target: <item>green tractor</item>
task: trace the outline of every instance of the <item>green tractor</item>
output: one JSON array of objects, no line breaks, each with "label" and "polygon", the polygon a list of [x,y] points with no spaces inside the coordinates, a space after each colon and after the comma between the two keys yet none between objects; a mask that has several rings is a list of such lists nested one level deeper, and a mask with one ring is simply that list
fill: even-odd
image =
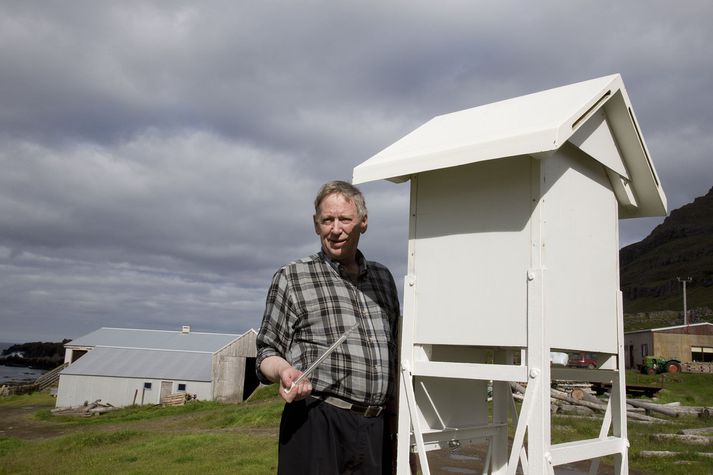
[{"label": "green tractor", "polygon": [[653,356],[646,356],[643,363],[640,367],[641,373],[651,375],[662,373],[679,373],[681,370],[681,364],[679,360]]}]

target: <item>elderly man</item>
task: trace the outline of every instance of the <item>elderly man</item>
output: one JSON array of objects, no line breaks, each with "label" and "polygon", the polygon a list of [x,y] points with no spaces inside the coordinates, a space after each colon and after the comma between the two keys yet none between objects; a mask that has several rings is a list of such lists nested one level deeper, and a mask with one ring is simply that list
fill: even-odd
[{"label": "elderly man", "polygon": [[[334,181],[323,185],[315,200],[314,229],[321,242],[321,252],[288,264],[277,271],[268,292],[265,312],[258,336],[257,375],[262,382],[280,383],[280,396],[286,401],[280,427],[278,474],[391,473],[391,458],[385,407],[394,399],[397,350],[397,326],[400,313],[397,293],[391,272],[382,265],[365,259],[358,247],[360,236],[367,231],[367,210],[363,196],[357,188],[346,182]],[[306,368],[351,327],[348,337],[306,378],[297,385],[293,384]]]}]

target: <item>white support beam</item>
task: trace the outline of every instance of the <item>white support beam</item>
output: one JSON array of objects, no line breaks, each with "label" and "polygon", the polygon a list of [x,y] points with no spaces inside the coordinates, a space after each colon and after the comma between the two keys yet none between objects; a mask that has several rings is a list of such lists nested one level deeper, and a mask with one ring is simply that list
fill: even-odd
[{"label": "white support beam", "polygon": [[527,368],[523,366],[470,363],[464,363],[424,361],[418,361],[413,363],[413,376],[440,377],[458,379],[465,379],[488,380],[509,382],[510,381],[518,381],[522,382],[527,381]]},{"label": "white support beam", "polygon": [[[406,400],[408,407],[408,412],[412,429],[416,444],[421,470],[423,475],[430,475],[430,471],[427,458],[422,432],[419,421],[418,411],[413,388],[411,384],[411,378],[406,364],[402,364],[402,379],[401,383],[406,393]],[[400,469],[404,474],[408,464],[402,464]]]},{"label": "white support beam", "polygon": [[550,455],[553,466],[557,466],[570,463],[617,454],[621,454],[626,448],[626,442],[617,437],[609,437],[603,440],[599,439],[591,439],[552,445],[550,449]]},{"label": "white support beam", "polygon": [[[516,417],[516,411],[513,405],[513,396],[511,387],[509,382],[494,380],[492,394],[492,420],[493,424],[507,424],[509,413],[513,414],[513,421]],[[487,461],[490,472],[483,472],[493,475],[504,475],[507,469],[508,451],[508,431],[506,427],[491,439],[489,447],[489,457]],[[513,361],[513,350],[495,350],[493,357],[494,363],[501,365],[512,365]]]},{"label": "white support beam", "polygon": [[618,339],[618,358],[616,358],[619,369],[618,379],[615,380],[612,388],[610,398],[612,413],[612,430],[613,436],[618,437],[623,443],[622,450],[615,458],[615,473],[618,475],[628,475],[628,449],[629,443],[628,438],[627,419],[626,396],[626,377],[624,369],[625,363],[624,337],[623,322],[623,297],[620,290],[617,294],[618,328],[617,327]]},{"label": "white support beam", "polygon": [[528,385],[526,389],[520,415],[518,419],[511,450],[507,473],[509,475],[515,475],[517,470],[518,462],[524,446],[524,440],[526,431],[528,427],[528,422],[531,418],[533,413],[536,409],[540,380],[539,378],[534,378]]}]

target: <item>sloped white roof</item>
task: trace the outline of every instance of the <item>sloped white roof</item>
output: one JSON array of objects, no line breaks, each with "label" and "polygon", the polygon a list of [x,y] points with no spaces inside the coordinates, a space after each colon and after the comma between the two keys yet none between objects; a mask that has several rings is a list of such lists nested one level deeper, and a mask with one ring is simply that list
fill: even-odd
[{"label": "sloped white roof", "polygon": [[621,77],[615,74],[436,117],[354,168],[353,179],[354,184],[383,179],[400,182],[414,174],[477,162],[521,155],[535,155],[546,159],[546,153],[558,149],[568,142],[579,148],[620,177],[620,182],[612,183],[620,202],[620,217],[658,216],[666,214],[666,200],[639,128]]},{"label": "sloped white roof", "polygon": [[108,346],[122,348],[131,348],[163,350],[195,351],[213,353],[218,351],[243,335],[237,334],[205,333],[195,332],[183,333],[179,331],[150,330],[142,329],[114,328],[101,328],[86,335],[80,337],[67,343],[65,347],[89,347]]},{"label": "sloped white roof", "polygon": [[164,379],[186,381],[211,381],[211,366],[212,354],[208,352],[197,352],[150,350],[130,348],[115,348],[98,346],[61,371],[61,375],[73,375],[140,378],[149,379]]}]

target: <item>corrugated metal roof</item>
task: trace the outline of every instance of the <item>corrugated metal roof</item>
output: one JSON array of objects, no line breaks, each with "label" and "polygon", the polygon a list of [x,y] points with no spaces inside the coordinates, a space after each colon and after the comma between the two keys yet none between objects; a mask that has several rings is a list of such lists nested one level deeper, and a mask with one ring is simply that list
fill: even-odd
[{"label": "corrugated metal roof", "polygon": [[111,328],[102,328],[69,342],[64,346],[73,347],[77,346],[86,347],[107,346],[121,348],[137,348],[161,350],[175,350],[214,353],[242,336],[238,334],[228,334],[195,332],[183,333],[179,331],[150,330],[142,329]]},{"label": "corrugated metal roof", "polygon": [[150,379],[164,379],[186,381],[211,381],[211,366],[212,354],[204,352],[189,352],[100,347],[96,347],[63,370],[60,374],[94,376],[143,378]]}]

